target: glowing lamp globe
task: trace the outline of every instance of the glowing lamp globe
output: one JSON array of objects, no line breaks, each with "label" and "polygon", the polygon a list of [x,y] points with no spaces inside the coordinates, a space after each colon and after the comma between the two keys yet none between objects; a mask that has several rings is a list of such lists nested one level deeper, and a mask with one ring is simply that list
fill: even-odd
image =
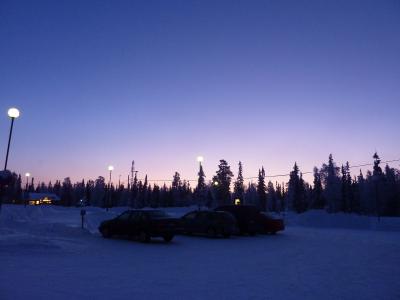
[{"label": "glowing lamp globe", "polygon": [[114,168],[111,164],[109,167],[108,165],[108,170],[111,171],[115,170],[114,169]]},{"label": "glowing lamp globe", "polygon": [[198,156],[197,159],[198,162],[203,162],[204,161],[204,157],[202,156]]},{"label": "glowing lamp globe", "polygon": [[16,108],[10,108],[8,111],[8,116],[11,118],[18,118],[20,114],[19,110]]},{"label": "glowing lamp globe", "polygon": [[26,177],[30,177],[31,174],[29,173],[25,173],[25,174]]}]

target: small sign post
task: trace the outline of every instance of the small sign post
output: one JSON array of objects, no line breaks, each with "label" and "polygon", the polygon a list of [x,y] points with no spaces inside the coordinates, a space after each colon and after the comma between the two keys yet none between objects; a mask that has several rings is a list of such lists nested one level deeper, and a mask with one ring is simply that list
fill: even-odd
[{"label": "small sign post", "polygon": [[84,218],[86,214],[86,210],[85,209],[81,209],[80,213],[81,217],[81,227],[83,230],[84,226]]}]

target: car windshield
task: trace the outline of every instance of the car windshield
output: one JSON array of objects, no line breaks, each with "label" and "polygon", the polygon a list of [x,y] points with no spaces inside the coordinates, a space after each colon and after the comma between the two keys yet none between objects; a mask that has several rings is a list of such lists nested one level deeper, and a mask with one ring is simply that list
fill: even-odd
[{"label": "car windshield", "polygon": [[155,219],[162,218],[166,218],[170,216],[163,211],[157,211],[159,210],[155,211],[157,210],[153,211],[149,211],[148,213],[150,218]]},{"label": "car windshield", "polygon": [[275,215],[275,214],[263,212],[260,212],[260,214],[270,219],[280,219],[280,216]]}]

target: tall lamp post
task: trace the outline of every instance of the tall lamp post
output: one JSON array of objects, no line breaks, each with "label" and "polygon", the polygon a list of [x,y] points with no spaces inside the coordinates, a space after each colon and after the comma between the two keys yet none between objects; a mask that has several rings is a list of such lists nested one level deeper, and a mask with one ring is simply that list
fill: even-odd
[{"label": "tall lamp post", "polygon": [[11,140],[13,128],[14,120],[19,117],[20,113],[18,109],[14,108],[10,108],[8,111],[8,115],[11,119],[11,123],[9,135],[7,150],[6,154],[6,158],[5,163],[4,170],[7,170],[7,165],[8,161],[9,151]]},{"label": "tall lamp post", "polygon": [[202,156],[198,156],[197,158],[197,162],[198,161],[200,166],[202,165],[200,164],[204,161],[204,157]]},{"label": "tall lamp post", "polygon": [[109,176],[109,189],[108,204],[107,203],[106,207],[107,212],[110,205],[111,207],[111,187],[112,173],[113,169],[114,171],[114,166],[110,165],[108,166]]},{"label": "tall lamp post", "polygon": [[28,195],[29,195],[28,190],[28,184],[29,178],[31,175],[28,171],[26,174],[25,172],[26,181],[25,196],[25,206],[27,205]]}]

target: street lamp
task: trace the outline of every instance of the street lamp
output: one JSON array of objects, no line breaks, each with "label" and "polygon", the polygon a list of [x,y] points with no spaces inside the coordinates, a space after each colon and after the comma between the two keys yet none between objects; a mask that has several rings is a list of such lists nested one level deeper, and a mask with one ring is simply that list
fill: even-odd
[{"label": "street lamp", "polygon": [[14,119],[18,118],[20,114],[19,110],[15,108],[10,108],[8,111],[8,115],[11,119],[11,125],[9,135],[7,150],[5,163],[4,170],[8,169],[7,168],[7,165],[8,161],[9,151],[11,140],[12,133],[14,121]]},{"label": "street lamp", "polygon": [[28,180],[31,175],[28,171],[26,174],[25,172],[26,182],[26,191],[28,188]]},{"label": "street lamp", "polygon": [[110,175],[109,176],[109,181],[111,184],[111,176],[112,172],[114,169],[114,168],[111,164],[109,167],[108,165],[108,170]]},{"label": "street lamp", "polygon": [[197,160],[201,165],[201,161],[202,163],[204,161],[204,157],[203,156],[199,156],[198,155]]},{"label": "street lamp", "polygon": [[26,181],[25,196],[25,206],[27,205],[28,195],[28,182],[29,178],[31,175],[28,171],[26,174],[25,172]]}]

